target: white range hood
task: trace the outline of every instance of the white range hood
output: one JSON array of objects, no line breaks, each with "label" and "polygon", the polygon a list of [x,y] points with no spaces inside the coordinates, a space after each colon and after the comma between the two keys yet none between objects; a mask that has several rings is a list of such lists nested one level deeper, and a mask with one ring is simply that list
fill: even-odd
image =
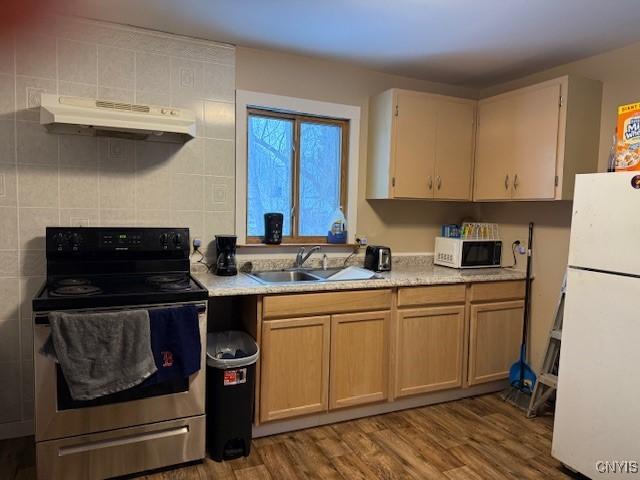
[{"label": "white range hood", "polygon": [[149,139],[173,142],[184,142],[196,136],[196,121],[194,113],[186,109],[173,107],[124,103],[69,96],[61,96],[43,93],[41,97],[40,122],[52,133],[90,135],[95,136],[111,136],[138,139]]}]

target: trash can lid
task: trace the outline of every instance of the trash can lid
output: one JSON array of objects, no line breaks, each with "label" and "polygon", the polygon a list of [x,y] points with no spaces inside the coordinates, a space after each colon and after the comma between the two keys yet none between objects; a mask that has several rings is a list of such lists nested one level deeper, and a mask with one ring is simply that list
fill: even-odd
[{"label": "trash can lid", "polygon": [[253,338],[244,331],[229,331],[215,332],[207,334],[207,365],[220,369],[226,369],[252,365],[257,361],[259,354],[259,347]]}]

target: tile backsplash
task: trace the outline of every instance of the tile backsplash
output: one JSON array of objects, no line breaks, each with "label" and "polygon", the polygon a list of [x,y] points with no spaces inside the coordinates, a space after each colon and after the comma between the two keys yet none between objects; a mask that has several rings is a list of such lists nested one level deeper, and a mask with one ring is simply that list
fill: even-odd
[{"label": "tile backsplash", "polygon": [[[20,425],[23,433],[33,418],[33,377],[31,299],[45,279],[44,232],[45,226],[189,226],[192,236],[201,238],[206,245],[216,233],[234,233],[235,171],[235,48],[228,45],[135,28],[65,17],[55,17],[47,21],[47,30],[19,33],[8,43],[1,43],[0,84],[0,434],[11,434],[11,424]],[[44,92],[130,102],[169,105],[192,109],[197,117],[197,137],[183,145],[155,142],[51,134],[39,125],[40,94]]]}]

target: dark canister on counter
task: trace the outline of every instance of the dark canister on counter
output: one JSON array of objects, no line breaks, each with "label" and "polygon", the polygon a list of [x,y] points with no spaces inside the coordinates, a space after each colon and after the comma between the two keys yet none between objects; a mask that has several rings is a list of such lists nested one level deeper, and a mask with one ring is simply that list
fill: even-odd
[{"label": "dark canister on counter", "polygon": [[264,213],[265,232],[264,237],[264,244],[279,244],[282,242],[283,220],[283,214],[275,212]]}]

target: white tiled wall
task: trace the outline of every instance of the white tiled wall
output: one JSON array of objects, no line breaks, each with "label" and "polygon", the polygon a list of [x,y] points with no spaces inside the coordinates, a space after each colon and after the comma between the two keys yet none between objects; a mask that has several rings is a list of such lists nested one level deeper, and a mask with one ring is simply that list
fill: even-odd
[{"label": "white tiled wall", "polygon": [[[46,31],[19,33],[10,45],[0,44],[0,434],[11,431],[11,423],[26,425],[32,418],[33,403],[32,384],[33,373],[31,312],[30,301],[43,281],[45,272],[43,235],[45,226],[187,226],[193,235],[209,242],[215,233],[234,233],[234,127],[235,51],[231,46],[110,24],[57,17],[51,20]],[[38,123],[40,93],[45,92],[145,103],[166,104],[193,109],[197,115],[197,138],[183,145],[48,134]]]}]

